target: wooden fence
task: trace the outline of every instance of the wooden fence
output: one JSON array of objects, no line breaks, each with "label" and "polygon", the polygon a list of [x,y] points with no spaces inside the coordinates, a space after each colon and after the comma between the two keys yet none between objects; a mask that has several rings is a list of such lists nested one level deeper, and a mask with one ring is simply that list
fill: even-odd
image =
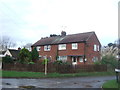
[{"label": "wooden fence", "polygon": [[[50,73],[54,72],[63,73],[70,73],[85,72],[100,72],[107,71],[107,66],[105,65],[75,65],[77,66],[69,65],[58,65],[50,63],[49,63],[47,68],[47,72]],[[40,72],[44,72],[44,65],[39,63],[40,64],[3,64],[2,67],[3,70],[18,71],[25,71]]]}]

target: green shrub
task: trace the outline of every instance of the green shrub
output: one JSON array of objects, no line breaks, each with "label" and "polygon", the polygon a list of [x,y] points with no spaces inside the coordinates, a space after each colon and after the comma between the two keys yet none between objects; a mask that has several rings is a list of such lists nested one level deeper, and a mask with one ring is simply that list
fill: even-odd
[{"label": "green shrub", "polygon": [[14,63],[14,62],[13,58],[9,56],[6,56],[1,59],[3,59],[2,62],[5,63]]},{"label": "green shrub", "polygon": [[31,57],[33,62],[36,62],[39,58],[39,54],[36,48],[34,48],[31,53]]},{"label": "green shrub", "polygon": [[36,64],[33,62],[28,62],[28,64]]},{"label": "green shrub", "polygon": [[96,65],[101,65],[101,61],[97,61],[93,63]]},{"label": "green shrub", "polygon": [[56,62],[55,60],[53,64],[65,65],[70,65],[70,63],[68,62],[64,62],[61,60],[56,60]]},{"label": "green shrub", "polygon": [[52,63],[54,64],[60,64],[64,63],[60,60],[57,60]]},{"label": "green shrub", "polygon": [[30,62],[31,62],[31,55],[29,51],[26,49],[24,48],[20,51],[19,56],[20,63],[25,64],[26,64]]}]

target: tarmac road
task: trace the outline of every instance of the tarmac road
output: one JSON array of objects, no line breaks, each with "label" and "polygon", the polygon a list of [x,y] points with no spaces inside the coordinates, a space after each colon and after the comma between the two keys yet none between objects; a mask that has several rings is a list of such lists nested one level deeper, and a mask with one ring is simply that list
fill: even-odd
[{"label": "tarmac road", "polygon": [[51,78],[35,79],[20,79],[10,78],[6,78],[2,79],[2,85],[0,85],[1,86],[3,87],[1,88],[19,88],[19,86],[35,86],[37,88],[101,88],[102,84],[107,81],[110,80],[115,79],[115,76],[101,76],[97,77],[76,77],[72,78],[74,77],[70,78]]}]

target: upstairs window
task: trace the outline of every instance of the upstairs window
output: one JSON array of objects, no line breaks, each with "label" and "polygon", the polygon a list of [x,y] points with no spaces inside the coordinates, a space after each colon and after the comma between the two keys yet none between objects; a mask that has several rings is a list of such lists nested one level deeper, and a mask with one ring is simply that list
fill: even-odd
[{"label": "upstairs window", "polygon": [[60,44],[59,46],[59,50],[66,50],[66,44]]},{"label": "upstairs window", "polygon": [[94,51],[97,51],[97,45],[95,43],[94,47]]},{"label": "upstairs window", "polygon": [[78,49],[78,44],[76,43],[72,43],[72,49]]},{"label": "upstairs window", "polygon": [[51,50],[51,46],[49,45],[45,45],[44,47],[44,51],[50,51]]},{"label": "upstairs window", "polygon": [[40,51],[41,47],[39,46],[36,47],[37,51]]}]

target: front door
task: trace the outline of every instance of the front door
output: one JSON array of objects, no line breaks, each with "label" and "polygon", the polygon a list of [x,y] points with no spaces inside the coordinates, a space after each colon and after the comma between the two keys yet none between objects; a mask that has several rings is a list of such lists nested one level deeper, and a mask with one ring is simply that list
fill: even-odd
[{"label": "front door", "polygon": [[72,64],[75,65],[77,64],[77,57],[72,57]]}]

